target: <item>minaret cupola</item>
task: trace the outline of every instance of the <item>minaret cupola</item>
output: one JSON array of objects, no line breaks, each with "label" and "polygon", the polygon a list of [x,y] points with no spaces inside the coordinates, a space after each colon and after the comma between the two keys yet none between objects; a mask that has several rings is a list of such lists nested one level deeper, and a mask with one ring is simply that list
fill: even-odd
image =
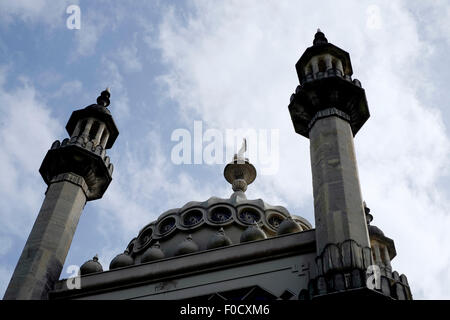
[{"label": "minaret cupola", "polygon": [[40,172],[45,182],[49,184],[52,178],[60,174],[67,172],[72,172],[84,178],[87,185],[86,195],[88,201],[101,198],[103,194],[106,190],[112,179],[113,165],[106,154],[106,150],[112,147],[119,134],[117,127],[111,114],[107,107],[110,105],[110,94],[109,89],[105,89],[97,99],[97,103],[75,111],[72,114],[66,126],[66,129],[70,137],[61,141],[57,140],[53,143],[40,168]]},{"label": "minaret cupola", "polygon": [[319,29],[315,35],[312,46],[306,49],[295,66],[300,84],[291,96],[289,108],[296,132],[308,138],[310,130],[317,119],[326,117],[330,114],[336,115],[350,123],[353,135],[355,135],[370,116],[364,90],[361,86],[361,82],[356,79],[352,79],[353,71],[349,53],[334,45],[329,43],[323,32]]}]

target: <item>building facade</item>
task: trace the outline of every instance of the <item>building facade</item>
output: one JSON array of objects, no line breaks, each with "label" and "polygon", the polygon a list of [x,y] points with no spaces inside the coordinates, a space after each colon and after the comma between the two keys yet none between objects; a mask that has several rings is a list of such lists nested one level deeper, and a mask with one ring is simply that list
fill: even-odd
[{"label": "building facade", "polygon": [[247,199],[245,192],[258,173],[242,151],[224,168],[224,177],[231,185],[233,191],[228,199],[212,197],[202,202],[192,201],[182,207],[166,211],[156,220],[143,227],[134,239],[110,263],[109,270],[104,271],[96,256],[82,264],[79,278],[58,280],[82,211],[87,201],[100,199],[112,180],[113,167],[105,151],[112,147],[119,133],[108,107],[110,95],[108,90],[103,91],[95,104],[73,112],[66,127],[70,137],[53,143],[40,168],[40,172],[48,187],[45,199],[3,299],[165,299],[214,301],[237,300],[304,300],[349,297],[408,300],[412,297],[406,276],[392,270],[391,261],[396,255],[394,242],[375,226],[371,225],[373,217],[362,198],[353,139],[370,116],[364,89],[358,79],[352,79],[353,72],[349,54],[328,41],[319,29],[311,47],[307,48],[295,66],[300,83],[292,95],[288,109],[296,132],[310,141],[310,153],[313,184],[315,228],[305,219],[291,213],[284,207],[271,205],[260,199]]}]

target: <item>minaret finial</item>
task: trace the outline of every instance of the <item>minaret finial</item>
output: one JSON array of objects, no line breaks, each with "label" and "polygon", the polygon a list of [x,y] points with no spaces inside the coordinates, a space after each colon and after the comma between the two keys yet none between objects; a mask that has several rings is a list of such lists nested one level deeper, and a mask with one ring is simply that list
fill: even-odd
[{"label": "minaret finial", "polygon": [[363,201],[363,205],[366,218],[366,221],[369,226],[373,219],[372,213],[371,215],[370,212],[371,211],[367,206],[365,201]]},{"label": "minaret finial", "polygon": [[328,42],[328,41],[323,32],[318,28],[314,38],[313,45],[318,45],[327,44]]},{"label": "minaret finial", "polygon": [[110,102],[109,97],[110,99],[110,88],[108,87],[103,91],[102,91],[100,95],[97,99],[97,104],[106,108],[107,107],[109,106]]}]

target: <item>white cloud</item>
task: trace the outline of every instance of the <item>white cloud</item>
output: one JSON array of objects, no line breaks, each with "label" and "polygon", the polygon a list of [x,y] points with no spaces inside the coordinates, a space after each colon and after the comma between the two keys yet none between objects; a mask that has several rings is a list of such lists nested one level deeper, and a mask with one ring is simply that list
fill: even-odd
[{"label": "white cloud", "polygon": [[4,292],[5,292],[10,280],[13,270],[8,268],[4,266],[0,266],[0,296],[2,296],[3,298]]},{"label": "white cloud", "polygon": [[107,17],[103,14],[96,11],[90,11],[84,12],[82,9],[81,18],[81,25],[80,29],[70,31],[75,34],[76,44],[77,45],[76,50],[72,56],[71,61],[80,56],[88,56],[93,55],[96,51],[97,44],[100,38],[103,34],[106,28],[109,24]]},{"label": "white cloud", "polygon": [[[205,194],[210,195],[220,189],[207,182],[197,181],[187,174],[174,172],[173,168],[163,149],[161,136],[155,131],[149,131],[145,137],[136,141],[124,150],[112,152],[111,157],[115,163],[114,180],[101,202],[98,203],[98,212],[101,216],[98,232],[104,239],[111,239],[111,234],[115,234],[116,238],[108,241],[108,245],[102,249],[103,268],[107,267],[114,256],[122,252],[128,243],[145,225],[157,219],[160,214],[170,209],[180,207],[192,199],[203,200]],[[230,193],[224,188],[222,189],[225,194]]]},{"label": "white cloud", "polygon": [[[6,89],[6,82],[11,79],[7,68],[0,66],[0,177],[0,203],[5,204],[0,211],[0,223],[2,227],[0,231],[0,256],[7,254],[13,249],[20,250],[31,228],[44,196],[45,185],[37,172],[44,156],[54,139],[62,134],[63,126],[52,116],[49,108],[37,93],[32,83],[23,78],[19,85],[11,89]],[[9,265],[0,267],[0,295],[5,290],[10,278],[13,266]]]},{"label": "white cloud", "polygon": [[59,89],[57,89],[52,95],[51,93],[51,97],[55,98],[56,97],[64,97],[70,95],[77,95],[81,93],[82,92],[83,86],[82,82],[78,80],[70,80],[72,81],[67,81],[62,83]]},{"label": "white cloud", "polygon": [[128,93],[127,89],[122,73],[120,72],[118,64],[105,56],[102,56],[101,62],[102,76],[104,82],[103,85],[105,88],[108,87],[111,89],[111,93],[115,97],[113,102],[114,106],[114,117],[117,119],[123,119],[127,117],[130,111]]},{"label": "white cloud", "polygon": [[120,48],[118,50],[116,55],[125,71],[128,72],[137,72],[142,70],[142,64],[138,56],[138,50],[136,44],[137,38],[137,34],[134,34],[133,41],[132,43],[128,43]]},{"label": "white cloud", "polygon": [[[251,188],[262,192],[271,190],[270,195],[285,202],[291,211],[306,206],[312,195],[308,140],[295,134],[287,108],[289,97],[298,83],[295,72],[294,65],[306,47],[311,45],[315,29],[319,27],[324,31],[329,41],[350,52],[356,77],[360,79],[366,90],[372,116],[355,139],[363,194],[375,216],[373,224],[377,225],[396,241],[398,256],[393,262],[395,268],[408,276],[416,298],[450,298],[450,290],[441,282],[442,271],[450,268],[449,256],[442,252],[442,243],[450,243],[447,230],[450,226],[445,193],[437,188],[437,180],[449,166],[450,144],[440,117],[440,111],[433,106],[423,105],[417,98],[424,79],[419,68],[430,53],[429,47],[418,36],[417,23],[406,8],[407,2],[377,2],[380,24],[375,28],[368,28],[371,11],[367,10],[369,2],[355,1],[337,2],[333,1],[307,2],[240,2],[232,1],[217,3],[194,1],[192,15],[182,14],[173,9],[168,11],[160,29],[159,45],[170,71],[162,78],[167,86],[170,97],[179,102],[180,111],[188,122],[199,117],[218,129],[238,127],[263,128],[280,128],[280,170],[276,176],[260,177]],[[429,261],[425,267],[417,261]],[[442,10],[449,9],[441,2]]]},{"label": "white cloud", "polygon": [[16,0],[12,1],[0,1],[0,21],[7,24],[12,23],[16,18],[28,23],[44,23],[52,27],[57,27],[66,28],[66,23],[65,21],[68,16],[66,13],[66,8],[71,4],[78,4],[78,0],[60,0],[56,1],[52,0]]},{"label": "white cloud", "polygon": [[[26,236],[23,229],[24,225],[31,225],[33,218],[38,211],[43,197],[43,183],[41,179],[36,173],[45,154],[56,136],[61,135],[62,127],[52,116],[49,109],[37,94],[32,84],[24,80],[21,85],[9,91],[3,87],[3,81],[0,81],[0,173],[0,203],[9,203],[0,211],[0,219],[2,226],[1,234],[7,237],[12,235],[21,238]],[[0,69],[1,79],[6,79],[6,70]]]}]

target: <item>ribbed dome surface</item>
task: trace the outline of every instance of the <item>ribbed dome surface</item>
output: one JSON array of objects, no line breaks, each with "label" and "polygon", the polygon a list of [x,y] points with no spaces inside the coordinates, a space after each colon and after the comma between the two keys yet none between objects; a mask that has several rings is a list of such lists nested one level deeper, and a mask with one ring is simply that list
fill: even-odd
[{"label": "ribbed dome surface", "polygon": [[192,236],[190,235],[181,243],[180,243],[175,253],[175,255],[182,255],[186,254],[193,253],[199,250],[199,248],[198,246],[192,238]]},{"label": "ribbed dome surface", "polygon": [[[246,198],[245,189],[255,180],[256,171],[248,160],[235,155],[234,160],[225,167],[224,175],[234,191],[229,198],[210,197],[207,201],[192,201],[179,208],[169,210],[161,214],[156,220],[151,222],[141,229],[136,238],[132,239],[127,247],[129,257],[118,256],[118,265],[122,266],[132,264],[136,264],[212,249],[234,245],[238,245],[243,242],[265,239],[283,234],[311,229],[311,224],[304,218],[292,215],[282,206],[273,206],[260,199],[251,200]],[[159,246],[158,250],[152,248],[157,242]]]},{"label": "ribbed dome surface", "polygon": [[298,232],[302,231],[302,227],[291,218],[290,217],[286,219],[279,225],[277,232],[278,235],[286,234],[291,233]]},{"label": "ribbed dome surface", "polygon": [[218,232],[211,237],[207,245],[207,249],[211,249],[221,247],[227,246],[232,244],[232,242],[230,238],[225,235],[223,228],[220,228]]},{"label": "ribbed dome surface", "polygon": [[257,224],[249,226],[241,235],[240,239],[240,243],[245,242],[260,240],[268,238],[267,237],[263,230],[261,230]]},{"label": "ribbed dome surface", "polygon": [[156,242],[153,246],[146,250],[143,256],[142,257],[141,262],[147,262],[163,259],[165,256],[161,249],[160,250],[160,246],[159,242]]},{"label": "ribbed dome surface", "polygon": [[94,259],[89,260],[83,264],[80,268],[80,274],[83,275],[99,272],[102,272],[103,270],[102,266],[98,261],[98,257],[96,256],[92,258]]},{"label": "ribbed dome surface", "polygon": [[125,267],[135,264],[133,258],[129,255],[127,251],[125,251],[125,252],[118,255],[111,261],[109,269],[111,270],[114,269]]}]

